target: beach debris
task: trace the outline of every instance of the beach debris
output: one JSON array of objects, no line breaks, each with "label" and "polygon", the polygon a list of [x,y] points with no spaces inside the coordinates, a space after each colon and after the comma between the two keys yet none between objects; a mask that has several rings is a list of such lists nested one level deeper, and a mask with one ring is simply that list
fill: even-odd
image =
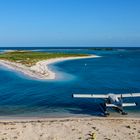
[{"label": "beach debris", "polygon": [[129,129],[131,128],[129,124],[128,126],[125,127]]},{"label": "beach debris", "polygon": [[106,140],[110,140],[112,139],[106,138],[104,139]]},{"label": "beach debris", "polygon": [[96,130],[96,127],[91,127],[95,130]]},{"label": "beach debris", "polygon": [[19,137],[15,136],[14,135],[13,139],[17,139]]},{"label": "beach debris", "polygon": [[90,136],[90,138],[88,139],[92,140],[96,140],[96,133],[92,132],[94,133],[89,134]]}]

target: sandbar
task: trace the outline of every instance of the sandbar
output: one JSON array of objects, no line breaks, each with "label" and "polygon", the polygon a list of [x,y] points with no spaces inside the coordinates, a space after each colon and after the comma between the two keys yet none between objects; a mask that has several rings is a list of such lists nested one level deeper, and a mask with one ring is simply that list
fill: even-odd
[{"label": "sandbar", "polygon": [[71,60],[82,59],[86,59],[100,57],[95,55],[89,55],[91,56],[87,56],[73,57],[69,57],[63,58],[65,57],[60,58],[56,58],[52,59],[44,60],[38,62],[34,65],[30,67],[28,67],[22,64],[15,62],[13,62],[5,60],[0,60],[0,65],[6,66],[8,68],[13,70],[18,71],[30,77],[41,80],[55,79],[56,77],[56,76],[55,72],[51,71],[48,66],[49,65],[57,62]]}]

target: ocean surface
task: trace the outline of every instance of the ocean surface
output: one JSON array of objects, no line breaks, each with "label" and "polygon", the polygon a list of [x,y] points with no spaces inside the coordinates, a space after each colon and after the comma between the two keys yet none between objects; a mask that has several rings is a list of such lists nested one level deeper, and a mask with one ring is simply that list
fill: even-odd
[{"label": "ocean surface", "polygon": [[[140,92],[140,48],[119,48],[111,50],[93,50],[90,48],[64,48],[27,48],[33,51],[58,52],[77,53],[92,54],[96,54],[102,57],[87,59],[75,60],[71,60],[57,63],[50,65],[50,69],[57,73],[57,80],[37,80],[30,78],[19,72],[14,71],[6,68],[7,67],[0,66],[0,117],[52,117],[89,116],[102,116],[102,112],[100,108],[100,103],[103,103],[103,100],[95,99],[73,99],[71,94],[78,93],[89,93],[96,94],[117,93],[121,93]],[[133,98],[129,99],[125,99],[124,102],[137,102],[138,106],[134,107],[126,108],[124,110],[130,114],[127,116],[135,116],[140,117],[140,98]],[[17,48],[0,48],[0,53],[3,53],[5,51],[14,49],[16,50],[20,48]],[[113,111],[112,110],[111,113],[113,115],[122,116]],[[21,48],[22,49],[28,49],[26,48]]]}]

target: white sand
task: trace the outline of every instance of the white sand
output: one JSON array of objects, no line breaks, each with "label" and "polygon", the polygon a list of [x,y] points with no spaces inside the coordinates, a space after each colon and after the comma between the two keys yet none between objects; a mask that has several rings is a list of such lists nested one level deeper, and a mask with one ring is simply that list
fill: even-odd
[{"label": "white sand", "polygon": [[54,119],[26,120],[10,120],[0,121],[0,140],[93,140],[93,134],[96,138],[96,140],[139,140],[140,138],[140,119],[136,119],[132,118],[128,119],[120,118],[64,118],[62,119]]},{"label": "white sand", "polygon": [[23,73],[28,76],[32,77],[36,79],[55,79],[56,77],[54,72],[50,70],[49,71],[48,65],[57,62],[69,60],[82,59],[93,58],[98,57],[100,56],[92,55],[91,56],[79,57],[72,57],[62,58],[64,57],[60,58],[50,59],[37,62],[36,65],[32,66],[33,67],[28,67],[19,63],[12,62],[4,60],[0,60],[0,64],[14,70],[19,71]]}]

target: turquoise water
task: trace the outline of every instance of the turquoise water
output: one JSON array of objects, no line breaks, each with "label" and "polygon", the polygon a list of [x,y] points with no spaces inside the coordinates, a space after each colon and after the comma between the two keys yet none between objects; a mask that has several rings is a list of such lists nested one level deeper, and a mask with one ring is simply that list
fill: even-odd
[{"label": "turquoise water", "polygon": [[[76,60],[71,60],[57,63],[50,65],[50,69],[51,69],[57,73],[57,80],[51,80],[41,81],[32,79],[18,72],[13,71],[6,68],[0,65],[0,116],[17,116],[24,117],[28,116],[33,117],[56,117],[71,116],[98,116],[102,115],[99,104],[103,102],[103,100],[83,99],[73,99],[72,96],[73,93],[92,93],[96,94],[98,93],[102,94],[109,93],[119,93],[140,92],[140,49],[118,49],[110,51],[97,51],[79,48],[77,49],[39,49],[31,48],[32,50],[37,51],[58,52],[77,53],[96,54],[102,57],[97,58],[86,59]],[[137,105],[139,106],[131,108],[124,109],[131,114],[135,114],[139,115],[140,109],[140,104]],[[124,101],[132,102],[137,101],[135,102],[140,103],[140,98],[135,98],[131,99],[127,99]]]}]

